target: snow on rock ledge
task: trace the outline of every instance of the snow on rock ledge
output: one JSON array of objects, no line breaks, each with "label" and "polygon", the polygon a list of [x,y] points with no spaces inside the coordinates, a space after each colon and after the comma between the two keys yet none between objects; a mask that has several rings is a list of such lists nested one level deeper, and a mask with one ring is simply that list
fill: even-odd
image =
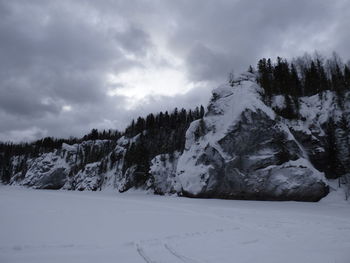
[{"label": "snow on rock ledge", "polygon": [[221,86],[213,91],[213,96],[208,107],[208,111],[203,119],[195,121],[191,124],[186,134],[186,141],[185,150],[178,160],[177,171],[177,178],[181,187],[180,194],[193,197],[211,197],[241,199],[284,200],[317,201],[328,193],[328,187],[324,175],[316,170],[307,159],[304,152],[287,127],[276,118],[274,111],[263,103],[260,97],[261,88],[253,81],[242,80],[233,87],[226,85]]},{"label": "snow on rock ledge", "polygon": [[[35,159],[34,159],[30,165],[30,167],[25,175],[23,181],[17,184],[29,186],[34,188],[45,189],[60,189],[65,183],[66,178],[69,170],[69,166],[64,158],[62,158],[54,152],[49,152],[51,153],[46,153]],[[16,184],[18,183],[14,181],[11,183]],[[12,178],[15,180],[18,178]]]},{"label": "snow on rock ledge", "polygon": [[179,151],[172,154],[163,154],[155,156],[151,161],[151,165],[150,170],[151,177],[147,185],[154,189],[155,194],[172,194],[176,192],[176,172],[177,162],[180,155]]}]

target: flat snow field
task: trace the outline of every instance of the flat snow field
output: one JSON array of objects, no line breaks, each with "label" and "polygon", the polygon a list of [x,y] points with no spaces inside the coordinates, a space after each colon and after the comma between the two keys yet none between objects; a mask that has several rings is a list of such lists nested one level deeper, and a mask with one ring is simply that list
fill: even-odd
[{"label": "flat snow field", "polygon": [[335,202],[332,198],[316,203],[244,201],[196,199],[158,196],[137,192],[121,194],[113,192],[76,192],[22,189],[0,186],[0,262],[50,263],[87,262],[101,263],[148,262],[182,262],[189,263],[202,262],[297,263],[350,263],[350,205],[345,202]]}]

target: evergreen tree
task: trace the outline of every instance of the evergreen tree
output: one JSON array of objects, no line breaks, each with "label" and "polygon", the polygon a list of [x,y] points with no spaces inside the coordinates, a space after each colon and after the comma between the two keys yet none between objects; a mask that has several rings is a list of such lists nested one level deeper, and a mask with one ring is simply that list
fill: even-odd
[{"label": "evergreen tree", "polygon": [[350,129],[350,125],[344,113],[341,117],[340,119],[336,124],[336,136],[337,148],[339,152],[339,159],[342,165],[342,168],[344,168],[343,174],[347,172],[345,171],[350,171],[350,132],[349,134]]},{"label": "evergreen tree", "polygon": [[253,67],[251,66],[253,65],[250,65],[247,71],[248,72],[254,74],[255,71]]},{"label": "evergreen tree", "polygon": [[286,95],[284,96],[285,100],[285,106],[279,113],[281,116],[287,119],[296,119],[298,116],[292,101],[289,95]]},{"label": "evergreen tree", "polygon": [[342,174],[343,168],[339,158],[339,153],[337,145],[336,132],[336,126],[334,121],[333,118],[330,118],[327,124],[325,134],[326,132],[326,146],[327,160],[326,173],[328,178],[337,178]]},{"label": "evergreen tree", "polygon": [[350,69],[348,65],[345,65],[344,70],[344,80],[346,89],[349,90],[350,88]]},{"label": "evergreen tree", "polygon": [[202,105],[200,106],[200,110],[199,117],[202,118],[203,118],[205,113],[204,107]]}]

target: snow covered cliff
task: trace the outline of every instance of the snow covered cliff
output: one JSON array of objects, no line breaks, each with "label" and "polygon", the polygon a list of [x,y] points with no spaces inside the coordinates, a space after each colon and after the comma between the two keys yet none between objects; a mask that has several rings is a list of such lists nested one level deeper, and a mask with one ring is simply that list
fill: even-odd
[{"label": "snow covered cliff", "polygon": [[[159,132],[146,130],[134,136],[129,137],[125,135],[116,141],[106,140],[95,140],[85,141],[73,145],[63,144],[61,148],[51,152],[41,154],[37,158],[28,159],[23,166],[23,156],[13,156],[12,161],[13,172],[10,183],[36,188],[53,189],[90,190],[115,189],[121,192],[134,188],[140,188],[152,191],[157,194],[175,194],[192,197],[243,199],[316,201],[327,195],[329,188],[325,173],[330,177],[334,171],[327,163],[331,153],[327,146],[327,127],[330,117],[339,120],[350,116],[349,93],[344,105],[340,109],[333,92],[329,91],[309,97],[299,98],[299,118],[291,120],[284,118],[282,113],[286,106],[285,96],[274,96],[270,104],[266,104],[262,97],[264,91],[256,82],[253,76],[246,73],[237,79],[233,85],[223,85],[213,90],[212,98],[203,117],[192,122],[186,132],[184,149],[175,151],[163,150],[168,137],[176,141],[181,133],[174,133],[174,130],[165,131],[161,126]],[[338,144],[344,156],[349,156],[348,144]],[[350,171],[344,158],[340,173]],[[342,138],[350,135],[343,132]],[[337,134],[342,134],[340,129]]]},{"label": "snow covered cliff", "polygon": [[186,137],[186,148],[179,160],[177,167],[177,174],[182,194],[195,197],[211,197],[243,199],[300,200],[317,201],[328,193],[327,181],[323,174],[316,170],[309,161],[308,157],[303,148],[294,137],[287,126],[277,117],[273,110],[265,105],[260,98],[261,89],[257,84],[249,80],[245,80],[233,87],[226,85],[221,86],[213,91],[213,97],[208,107],[208,111],[203,119],[193,122],[187,132]]}]

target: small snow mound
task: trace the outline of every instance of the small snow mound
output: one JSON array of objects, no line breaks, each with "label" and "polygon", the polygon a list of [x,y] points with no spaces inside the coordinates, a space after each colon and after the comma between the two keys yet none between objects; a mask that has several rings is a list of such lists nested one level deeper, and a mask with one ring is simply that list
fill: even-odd
[{"label": "small snow mound", "polygon": [[124,136],[123,136],[117,140],[117,145],[120,146],[124,146],[128,145],[129,141],[129,139],[128,139]]},{"label": "small snow mound", "polygon": [[77,144],[71,145],[64,143],[62,145],[62,150],[66,150],[68,152],[76,152],[77,148]]},{"label": "small snow mound", "polygon": [[220,98],[221,98],[229,96],[233,94],[233,87],[232,87],[228,85],[224,84],[222,85],[221,85],[217,88],[213,89],[212,93],[215,99],[217,97]]},{"label": "small snow mound", "polygon": [[272,108],[283,109],[285,108],[285,97],[282,95],[277,95],[273,97],[272,100],[271,106]]}]

